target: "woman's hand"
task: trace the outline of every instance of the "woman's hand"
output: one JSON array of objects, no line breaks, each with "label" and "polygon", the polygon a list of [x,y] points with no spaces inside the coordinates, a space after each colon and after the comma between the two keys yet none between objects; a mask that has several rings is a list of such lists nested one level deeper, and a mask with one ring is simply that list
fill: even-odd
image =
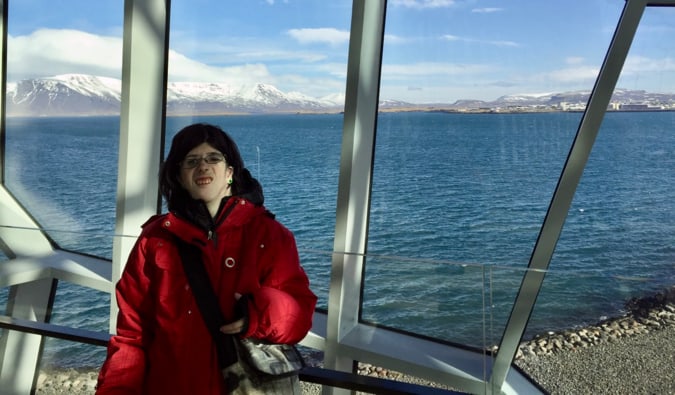
[{"label": "woman's hand", "polygon": [[[246,305],[242,305],[244,306],[239,306],[240,313],[244,315],[244,317],[230,323],[224,325],[220,327],[220,331],[225,334],[232,335],[236,334],[240,334],[246,331],[248,325]],[[235,293],[235,298],[238,303],[242,297],[242,295],[238,293]],[[246,303],[246,300],[241,300],[242,303]]]},{"label": "woman's hand", "polygon": [[246,320],[243,318],[227,324],[226,324],[221,327],[220,326],[220,331],[225,334],[233,335],[242,333],[245,327]]}]

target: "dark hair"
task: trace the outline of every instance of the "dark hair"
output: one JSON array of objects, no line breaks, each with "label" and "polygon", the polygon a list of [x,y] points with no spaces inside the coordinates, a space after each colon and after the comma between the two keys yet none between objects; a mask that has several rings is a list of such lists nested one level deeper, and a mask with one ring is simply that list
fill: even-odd
[{"label": "dark hair", "polygon": [[179,182],[180,172],[180,163],[191,150],[202,143],[207,143],[216,149],[224,155],[228,166],[233,167],[232,195],[245,197],[256,205],[262,205],[264,201],[262,186],[250,173],[245,167],[237,146],[234,140],[218,126],[204,123],[198,123],[184,127],[174,136],[169,153],[160,170],[159,181],[161,194],[165,198],[169,211],[179,210],[189,204],[194,200]]}]

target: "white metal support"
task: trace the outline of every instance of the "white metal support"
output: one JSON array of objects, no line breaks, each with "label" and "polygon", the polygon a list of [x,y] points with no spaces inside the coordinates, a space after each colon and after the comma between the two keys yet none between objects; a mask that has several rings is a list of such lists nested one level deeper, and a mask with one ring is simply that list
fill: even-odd
[{"label": "white metal support", "polygon": [[[36,378],[42,346],[44,340],[42,336],[13,331],[10,331],[0,338],[0,355],[2,355],[0,377],[0,395],[22,395],[31,393]],[[51,313],[51,308],[57,285],[57,279],[43,279],[23,284],[12,288],[8,305],[9,316],[36,321],[47,322]]]},{"label": "white metal support", "polygon": [[[117,208],[115,233],[122,237],[116,237],[113,243],[113,262],[112,279],[113,285],[120,278],[129,253],[144,222],[159,210],[158,187],[158,176],[162,150],[165,108],[169,1],[165,0],[126,0],[124,12],[123,62],[122,77],[122,103],[120,125],[119,164],[117,194]],[[112,333],[116,325],[117,305],[113,294],[111,306],[110,329]]]},{"label": "white metal support", "polygon": [[[7,308],[7,314],[13,317],[45,322],[49,319],[52,304],[58,281],[50,277],[43,277],[39,274],[46,272],[45,267],[38,258],[53,254],[53,249],[49,241],[42,232],[38,230],[38,226],[8,192],[4,187],[0,186],[0,245],[5,255],[13,259],[2,263],[0,273],[3,277],[1,283],[16,277],[23,281],[7,284],[12,286]],[[43,341],[43,336],[8,330],[0,339],[0,395],[30,394],[39,364],[39,359]],[[16,261],[22,259],[34,261],[32,265],[25,267],[17,266]],[[9,276],[9,269],[13,269],[13,275]]]},{"label": "white metal support", "polygon": [[[364,259],[366,250],[367,228],[378,103],[381,59],[386,1],[355,0],[353,4],[346,89],[343,136],[338,191],[334,250],[330,288],[326,346],[324,363],[328,368],[352,372],[354,362],[352,358],[340,353],[339,342],[358,325],[361,289],[363,282]],[[323,391],[328,394],[330,388]]]},{"label": "white metal support", "polygon": [[7,23],[8,17],[7,12],[8,6],[7,1],[0,0],[0,183],[4,184],[4,170],[5,166],[4,162],[5,152],[5,129],[6,107],[6,98],[7,70],[6,66],[7,62],[7,36],[8,38]]}]

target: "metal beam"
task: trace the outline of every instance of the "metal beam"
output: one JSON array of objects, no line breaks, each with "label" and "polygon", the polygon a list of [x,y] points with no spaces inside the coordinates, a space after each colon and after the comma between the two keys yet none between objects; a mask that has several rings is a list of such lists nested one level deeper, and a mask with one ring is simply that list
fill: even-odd
[{"label": "metal beam", "polygon": [[[44,338],[40,335],[21,332],[11,331],[0,337],[0,392],[4,395],[15,395],[32,393],[37,374]],[[11,289],[7,310],[7,314],[20,319],[48,322],[50,317],[57,286],[57,279],[41,279],[22,284]]]},{"label": "metal beam", "polygon": [[5,164],[6,120],[6,108],[7,64],[7,42],[8,32],[7,27],[8,17],[7,13],[8,7],[8,1],[0,0],[0,184],[4,184],[5,179],[4,175],[5,171]]},{"label": "metal beam", "polygon": [[344,371],[353,369],[354,361],[350,358],[340,354],[339,341],[358,325],[365,259],[375,138],[386,0],[355,0],[353,3],[347,76],[342,148],[338,183],[336,220],[329,301],[326,347],[324,359],[325,367]]},{"label": "metal beam", "polygon": [[[164,138],[164,126],[168,49],[168,23],[170,2],[166,0],[126,0],[124,11],[123,55],[119,158],[116,223],[115,230],[116,235],[136,236],[140,233],[141,225],[151,216],[159,212],[158,176]],[[135,242],[135,237],[116,237],[113,243],[113,259],[112,282],[116,283],[120,277],[130,251]],[[117,308],[115,298],[111,297],[110,332],[116,327]]]}]

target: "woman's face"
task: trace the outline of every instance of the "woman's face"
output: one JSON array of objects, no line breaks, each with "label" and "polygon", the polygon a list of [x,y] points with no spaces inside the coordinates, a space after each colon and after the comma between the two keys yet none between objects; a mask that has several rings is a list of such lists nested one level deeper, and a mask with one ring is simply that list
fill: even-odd
[{"label": "woman's face", "polygon": [[228,181],[232,178],[233,172],[233,168],[228,165],[225,158],[217,149],[206,143],[203,143],[190,150],[180,164],[180,180],[181,184],[194,199],[200,199],[205,202],[212,216],[215,215],[218,208],[223,197],[231,195],[231,187]]}]

